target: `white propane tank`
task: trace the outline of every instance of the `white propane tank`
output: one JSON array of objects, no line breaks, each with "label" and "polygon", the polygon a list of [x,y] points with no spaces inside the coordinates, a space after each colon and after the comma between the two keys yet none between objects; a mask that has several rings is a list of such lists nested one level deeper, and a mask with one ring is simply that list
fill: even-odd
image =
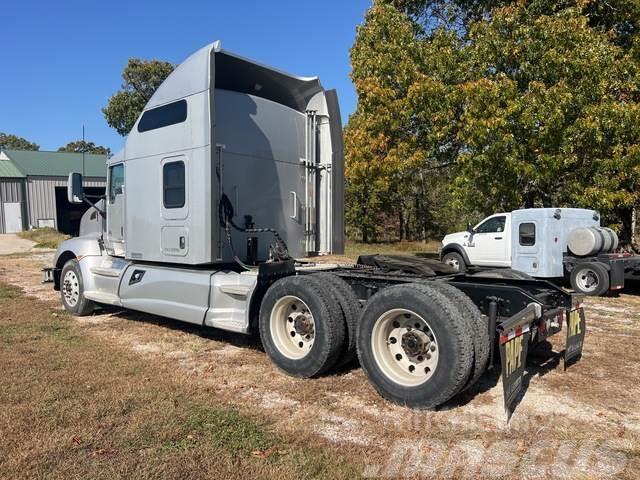
[{"label": "white propane tank", "polygon": [[583,227],[572,230],[569,234],[568,239],[568,248],[575,256],[592,256],[597,254],[610,252],[616,249],[618,245],[618,238],[614,231],[608,228],[594,227]]}]

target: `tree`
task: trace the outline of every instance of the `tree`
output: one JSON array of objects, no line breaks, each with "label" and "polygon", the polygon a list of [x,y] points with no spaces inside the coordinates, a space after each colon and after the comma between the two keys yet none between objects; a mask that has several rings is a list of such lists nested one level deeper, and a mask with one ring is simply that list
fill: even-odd
[{"label": "tree", "polygon": [[110,155],[111,151],[108,147],[98,146],[95,145],[94,142],[88,142],[81,140],[70,142],[66,145],[61,147],[56,151],[60,152],[81,153],[84,151],[86,153],[95,154]]},{"label": "tree", "polygon": [[595,23],[579,4],[560,7],[553,2],[534,2],[530,5],[515,3],[492,11],[490,20],[470,23],[467,40],[469,78],[459,87],[466,91],[459,137],[465,148],[457,158],[458,170],[456,189],[461,203],[485,211],[540,206],[581,206],[600,210],[612,223],[619,223],[624,237],[630,239],[630,212],[640,199],[636,178],[640,178],[640,110],[639,57],[618,40],[607,22]]},{"label": "tree", "polygon": [[458,57],[459,39],[453,34],[440,29],[433,37],[433,42],[424,42],[425,30],[408,16],[385,1],[376,1],[367,13],[364,24],[360,26],[351,52],[352,78],[358,94],[358,105],[345,130],[346,165],[347,222],[352,233],[356,229],[364,241],[377,238],[383,224],[400,238],[424,238],[443,233],[452,223],[443,220],[456,217],[451,213],[450,194],[450,160],[457,148],[455,122],[458,115],[456,93],[452,86],[461,74]]},{"label": "tree", "polygon": [[0,132],[0,146],[7,149],[24,150],[38,151],[40,147],[37,144],[29,141],[21,137],[11,134]]},{"label": "tree", "polygon": [[106,107],[102,111],[109,126],[115,128],[118,133],[123,136],[127,135],[133,127],[138,117],[146,104],[163,81],[172,73],[174,66],[170,63],[164,61],[154,60],[149,61],[132,58],[124,69],[122,76],[123,82],[120,90],[111,96]]},{"label": "tree", "polygon": [[[386,180],[399,179],[391,191],[400,192],[396,199],[373,181],[366,186],[370,199],[382,194],[390,204],[376,203],[378,219],[390,211],[401,212],[422,194],[425,203],[409,207],[415,217],[429,218],[429,229],[443,213],[456,214],[454,221],[468,215],[535,206],[579,206],[598,209],[609,224],[617,224],[625,237],[630,238],[632,218],[640,202],[640,3],[632,0],[521,1],[481,0],[375,0],[358,32],[352,52],[353,78],[360,100],[346,130],[347,160],[359,170],[374,172],[383,167]],[[349,191],[363,190],[363,175],[347,168]],[[369,148],[380,138],[385,139],[385,150],[372,156]],[[349,137],[359,138],[360,149],[354,149]],[[383,53],[390,44],[390,57],[381,62]],[[408,232],[420,236],[420,228]],[[356,201],[348,209],[358,210]]]}]

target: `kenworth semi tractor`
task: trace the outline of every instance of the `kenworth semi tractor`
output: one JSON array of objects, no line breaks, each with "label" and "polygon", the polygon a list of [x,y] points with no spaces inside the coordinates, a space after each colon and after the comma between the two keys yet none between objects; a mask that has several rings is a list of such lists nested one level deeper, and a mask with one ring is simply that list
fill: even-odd
[{"label": "kenworth semi tractor", "polygon": [[[354,265],[324,265],[300,261],[307,256],[344,252],[342,123],[335,91],[325,90],[317,79],[293,76],[223,50],[218,41],[199,50],[177,67],[155,92],[126,139],[124,149],[109,159],[106,197],[93,205],[82,220],[80,236],[63,242],[45,276],[60,293],[65,309],[73,315],[89,315],[98,305],[114,305],[208,327],[249,334],[258,332],[267,355],[287,375],[314,378],[357,359],[378,392],[391,401],[417,408],[435,408],[474,384],[491,363],[495,345],[501,351],[507,407],[520,391],[528,344],[538,343],[568,325],[566,359],[577,359],[582,351],[585,323],[580,299],[547,282],[523,278],[469,276],[421,259],[368,258]],[[81,174],[71,173],[67,188],[70,202],[90,201],[83,192]]]}]

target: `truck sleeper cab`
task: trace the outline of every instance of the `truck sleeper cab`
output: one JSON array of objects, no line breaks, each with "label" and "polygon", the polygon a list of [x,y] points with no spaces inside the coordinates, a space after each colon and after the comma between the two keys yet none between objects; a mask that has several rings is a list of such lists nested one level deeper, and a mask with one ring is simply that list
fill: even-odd
[{"label": "truck sleeper cab", "polygon": [[[281,370],[293,376],[314,377],[358,359],[371,382],[386,399],[417,408],[434,408],[475,383],[489,365],[500,333],[507,328],[507,338],[538,342],[562,329],[562,319],[582,309],[577,299],[546,282],[478,279],[470,276],[400,271],[386,264],[344,266],[301,263],[294,258],[344,251],[342,125],[335,92],[323,90],[317,78],[295,77],[226,52],[216,42],[191,55],[160,86],[137,121],[122,150],[108,161],[108,195],[83,217],[81,236],[63,242],[46,274],[60,291],[64,307],[73,315],[88,315],[100,304],[115,305],[209,327],[244,333],[259,333],[266,353]],[[82,201],[81,175],[72,173],[68,188],[69,201]],[[515,378],[524,371],[508,371]],[[574,352],[581,352],[583,337]]]}]

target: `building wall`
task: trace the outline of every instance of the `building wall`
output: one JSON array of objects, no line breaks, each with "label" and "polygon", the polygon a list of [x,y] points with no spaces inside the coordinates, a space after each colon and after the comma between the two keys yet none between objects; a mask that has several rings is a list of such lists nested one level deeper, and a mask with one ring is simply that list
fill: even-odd
[{"label": "building wall", "polygon": [[12,178],[0,178],[0,234],[5,233],[4,216],[4,203],[11,203],[22,202],[23,229],[25,227],[26,219],[26,210],[24,200],[24,180]]},{"label": "building wall", "polygon": [[[57,227],[56,203],[55,192],[55,187],[66,187],[67,183],[67,177],[62,177],[33,176],[27,178],[27,196],[28,228],[38,228],[38,219],[51,219],[54,223],[56,229]],[[106,178],[84,178],[84,186],[89,187],[106,187]]]}]

